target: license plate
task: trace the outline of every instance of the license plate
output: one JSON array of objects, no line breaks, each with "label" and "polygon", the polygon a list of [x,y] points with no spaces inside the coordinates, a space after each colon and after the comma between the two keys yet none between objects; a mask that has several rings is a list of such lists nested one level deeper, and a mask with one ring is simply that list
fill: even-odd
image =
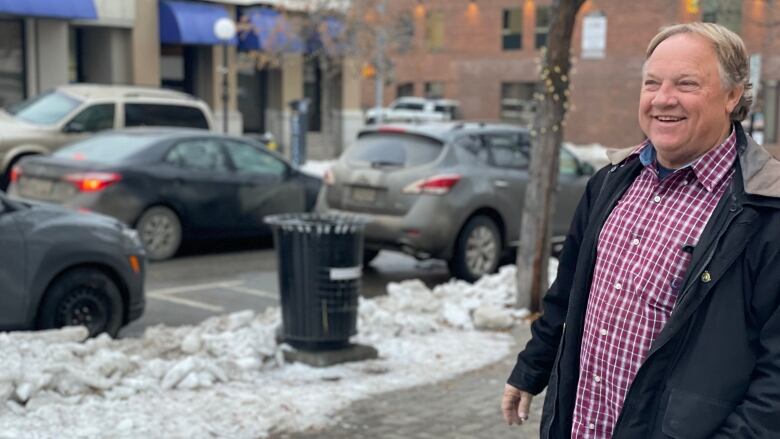
[{"label": "license plate", "polygon": [[19,191],[22,196],[41,198],[50,198],[54,184],[54,181],[35,178],[21,178],[19,186]]},{"label": "license plate", "polygon": [[362,188],[356,187],[351,189],[352,199],[359,202],[374,202],[376,199],[376,190],[368,188]]}]

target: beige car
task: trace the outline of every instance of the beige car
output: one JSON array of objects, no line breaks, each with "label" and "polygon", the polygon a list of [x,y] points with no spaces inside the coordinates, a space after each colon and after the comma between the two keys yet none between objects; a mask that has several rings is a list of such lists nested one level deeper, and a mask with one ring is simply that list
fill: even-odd
[{"label": "beige car", "polygon": [[213,121],[210,109],[206,103],[190,95],[176,91],[145,87],[83,84],[72,84],[58,87],[0,111],[0,188],[5,189],[10,181],[10,174],[14,164],[23,156],[49,153],[64,145],[103,130],[136,126],[167,126],[212,129]]}]

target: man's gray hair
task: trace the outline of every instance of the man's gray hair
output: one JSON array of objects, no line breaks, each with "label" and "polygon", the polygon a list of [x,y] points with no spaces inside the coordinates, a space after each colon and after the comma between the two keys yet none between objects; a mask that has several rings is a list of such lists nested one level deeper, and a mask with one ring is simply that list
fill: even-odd
[{"label": "man's gray hair", "polygon": [[743,41],[738,35],[725,27],[714,23],[693,22],[665,27],[654,37],[648,46],[646,53],[646,59],[650,57],[659,44],[665,40],[675,35],[685,33],[691,33],[701,36],[711,42],[719,60],[719,74],[724,87],[729,90],[740,85],[744,86],[743,94],[738,103],[731,113],[731,119],[735,121],[743,121],[748,114],[752,103],[752,94],[750,90],[752,86],[749,82],[749,67],[747,50]]}]

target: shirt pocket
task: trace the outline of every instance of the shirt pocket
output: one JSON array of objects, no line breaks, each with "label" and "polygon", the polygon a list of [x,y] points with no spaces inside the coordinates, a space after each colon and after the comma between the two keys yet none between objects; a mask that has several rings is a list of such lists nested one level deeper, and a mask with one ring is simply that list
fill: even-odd
[{"label": "shirt pocket", "polygon": [[662,432],[672,438],[677,439],[693,439],[710,437],[734,409],[736,404],[723,400],[676,389],[672,389],[663,419]]}]

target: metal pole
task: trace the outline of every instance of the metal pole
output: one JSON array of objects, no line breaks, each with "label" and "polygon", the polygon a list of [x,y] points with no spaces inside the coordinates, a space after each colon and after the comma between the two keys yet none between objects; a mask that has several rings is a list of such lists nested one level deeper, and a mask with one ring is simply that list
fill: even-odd
[{"label": "metal pole", "polygon": [[385,37],[383,23],[386,6],[386,0],[381,0],[377,5],[378,26],[376,33],[376,54],[375,91],[376,123],[381,123],[383,118],[382,109],[383,106],[385,62],[384,55]]},{"label": "metal pole", "polygon": [[222,74],[223,72],[222,85],[223,90],[222,97],[223,125],[223,131],[226,135],[228,132],[228,64],[228,45],[227,40],[223,46],[223,59]]}]

